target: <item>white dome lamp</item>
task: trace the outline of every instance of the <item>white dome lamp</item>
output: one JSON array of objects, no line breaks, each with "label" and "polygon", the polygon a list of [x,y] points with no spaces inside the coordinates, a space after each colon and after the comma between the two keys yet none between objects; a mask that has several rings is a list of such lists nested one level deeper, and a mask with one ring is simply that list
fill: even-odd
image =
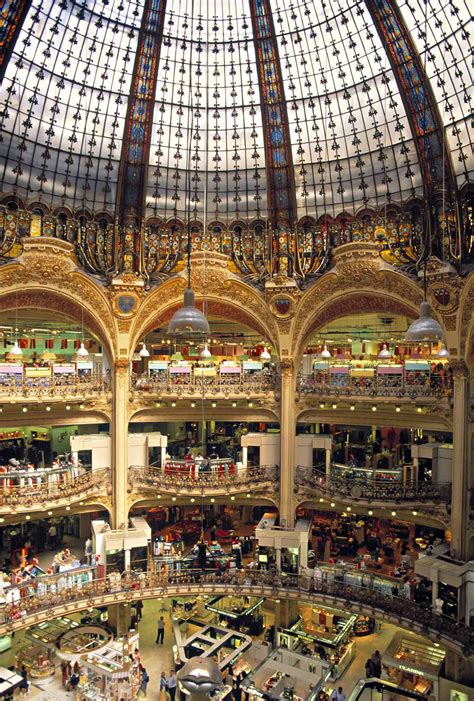
[{"label": "white dome lamp", "polygon": [[446,347],[444,342],[441,342],[441,347],[437,354],[437,357],[443,359],[449,359],[450,355],[449,351]]},{"label": "white dome lamp", "polygon": [[271,359],[271,355],[266,345],[264,348],[260,355],[260,360],[265,361],[270,361]]},{"label": "white dome lamp", "polygon": [[322,351],[321,354],[322,359],[323,358],[327,358],[327,359],[332,357],[330,352],[325,343]]},{"label": "white dome lamp", "polygon": [[142,347],[139,352],[140,359],[141,358],[146,358],[150,356],[150,354],[146,346],[146,344],[144,340],[142,343]]},{"label": "white dome lamp", "polygon": [[388,359],[392,357],[392,353],[391,352],[388,348],[386,343],[384,343],[382,348],[379,353],[378,356],[379,359]]},{"label": "white dome lamp", "polygon": [[18,358],[22,356],[23,352],[19,345],[19,344],[18,340],[15,340],[13,345],[9,352],[10,355]]},{"label": "white dome lamp", "polygon": [[212,354],[208,347],[208,344],[206,343],[203,348],[200,352],[200,357],[203,359],[209,359],[212,355]]},{"label": "white dome lamp", "polygon": [[76,353],[78,358],[83,359],[88,358],[89,354],[88,350],[85,348],[84,343],[85,342],[81,341],[80,346]]}]

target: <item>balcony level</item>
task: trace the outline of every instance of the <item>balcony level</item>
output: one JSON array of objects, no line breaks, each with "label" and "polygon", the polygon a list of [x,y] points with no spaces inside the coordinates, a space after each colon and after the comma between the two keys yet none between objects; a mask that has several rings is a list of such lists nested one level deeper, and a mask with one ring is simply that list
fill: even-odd
[{"label": "balcony level", "polygon": [[[40,404],[44,402],[68,402],[75,403],[101,397],[105,398],[110,391],[110,377],[101,374],[82,376],[74,373],[63,375],[52,375],[53,367],[33,368],[18,366],[19,370],[17,374],[12,374],[6,378],[6,371],[0,374],[0,403],[23,403]],[[31,370],[44,371],[35,375],[31,374]],[[4,368],[10,370],[16,366],[4,366]]]},{"label": "balcony level", "polygon": [[79,472],[71,467],[55,469],[38,469],[30,472],[22,471],[0,472],[0,513],[6,516],[14,516],[18,514],[27,514],[55,509],[67,508],[76,505],[83,505],[83,502],[100,503],[106,498],[109,492],[111,483],[111,472],[109,468],[100,469],[92,471]]},{"label": "balcony level", "polygon": [[345,505],[357,505],[376,508],[423,509],[430,507],[446,517],[449,513],[451,508],[451,483],[447,483],[409,480],[405,481],[378,480],[370,477],[358,477],[352,478],[334,474],[336,466],[332,466],[329,474],[317,467],[309,467],[297,466],[295,488],[300,496],[304,494],[306,498],[323,498]]},{"label": "balcony level", "polygon": [[287,575],[254,570],[243,570],[234,575],[191,571],[183,573],[142,573],[135,575],[125,572],[118,582],[115,578],[94,578],[90,581],[73,584],[72,579],[66,588],[49,587],[45,578],[41,578],[41,591],[35,591],[35,583],[16,587],[18,595],[12,594],[0,611],[0,635],[4,635],[56,617],[70,614],[83,609],[131,602],[137,599],[182,596],[239,594],[272,598],[289,599],[316,604],[324,604],[383,620],[419,633],[450,648],[457,653],[467,656],[474,653],[474,634],[472,628],[407,599],[364,586],[360,587],[333,580],[317,580],[304,575]]},{"label": "balcony level", "polygon": [[234,465],[232,460],[206,460],[205,470],[200,464],[193,461],[175,460],[166,463],[163,469],[150,466],[143,467],[131,466],[129,473],[129,483],[132,493],[139,493],[141,498],[145,498],[159,494],[174,496],[199,496],[204,494],[211,497],[265,494],[275,498],[278,487],[279,479],[279,468],[275,465],[248,466],[244,467],[240,464]]}]

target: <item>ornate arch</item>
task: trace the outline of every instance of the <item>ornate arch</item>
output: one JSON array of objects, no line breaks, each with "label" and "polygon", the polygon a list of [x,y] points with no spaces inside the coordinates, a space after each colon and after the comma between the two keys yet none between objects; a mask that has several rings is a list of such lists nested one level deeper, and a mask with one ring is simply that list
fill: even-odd
[{"label": "ornate arch", "polygon": [[104,291],[87,276],[76,268],[72,255],[72,245],[56,239],[40,238],[36,239],[24,239],[24,251],[20,260],[0,268],[0,310],[19,308],[34,308],[52,311],[77,320],[80,324],[83,316],[85,326],[98,337],[106,350],[112,362],[117,355],[117,339],[116,326],[109,302]]},{"label": "ornate arch", "polygon": [[[262,334],[279,351],[279,336],[277,324],[267,304],[256,290],[240,280],[227,269],[227,258],[218,254],[206,254],[197,251],[193,254],[192,275],[192,287],[197,292],[197,306],[201,308],[205,298],[206,312],[208,316],[218,316],[238,321]],[[131,331],[131,349],[135,348],[141,338],[152,330],[158,323],[166,323],[182,304],[185,281],[184,277],[180,276],[168,281],[153,291],[144,301],[133,323]]]}]

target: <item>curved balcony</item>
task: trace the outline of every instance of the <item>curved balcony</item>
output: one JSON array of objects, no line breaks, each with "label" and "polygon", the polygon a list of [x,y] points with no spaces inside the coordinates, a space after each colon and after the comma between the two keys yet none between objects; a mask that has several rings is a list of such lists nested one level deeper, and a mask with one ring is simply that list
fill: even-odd
[{"label": "curved balcony", "polygon": [[[151,377],[132,376],[130,385],[132,393],[143,396],[179,398],[184,396],[197,399],[202,397],[243,398],[264,398],[279,389],[279,372],[264,370],[252,373],[241,372],[231,373],[224,373],[213,368],[201,368],[188,366],[185,373],[182,367],[178,366],[169,368]],[[206,370],[213,370],[208,374],[202,374]],[[173,370],[181,370],[177,373]]]},{"label": "curved balcony", "polygon": [[385,508],[391,504],[412,509],[418,505],[423,506],[430,504],[443,508],[446,513],[451,502],[451,483],[440,483],[391,481],[362,478],[350,478],[328,475],[319,469],[312,467],[297,466],[295,487],[300,491],[313,492],[315,496],[322,497],[341,502],[364,504],[374,506],[378,503]]},{"label": "curved balcony", "polygon": [[99,498],[107,493],[107,486],[111,484],[111,477],[109,468],[85,472],[79,475],[74,468],[61,468],[59,469],[39,469],[31,472],[21,471],[0,473],[0,512],[5,514],[20,513],[45,510],[49,508],[61,508],[85,500],[90,500],[95,497]]},{"label": "curved balcony", "polygon": [[337,366],[330,366],[327,371],[321,371],[314,374],[300,375],[298,379],[298,390],[303,395],[311,395],[319,397],[334,397],[341,398],[360,397],[376,399],[386,399],[387,397],[412,400],[430,400],[434,402],[452,395],[452,384],[450,374],[443,374],[429,370],[422,373],[409,370],[399,365],[401,371],[393,374],[382,372],[382,368],[375,368],[373,375],[361,376],[350,374],[348,367],[346,372],[337,372]]},{"label": "curved balcony", "polygon": [[104,394],[110,390],[110,379],[104,375],[95,375],[83,377],[75,374],[62,376],[28,377],[24,375],[14,376],[10,378],[0,377],[0,401],[9,402],[15,401],[22,402],[26,400],[39,403],[45,400],[52,401],[71,401],[86,400]]},{"label": "curved balcony", "polygon": [[129,484],[133,491],[139,491],[141,496],[148,492],[153,494],[158,492],[175,496],[196,495],[216,496],[237,495],[250,492],[254,494],[269,490],[273,495],[276,490],[279,482],[279,468],[275,465],[254,466],[243,468],[229,460],[209,460],[205,471],[196,462],[183,460],[166,463],[163,470],[150,466],[145,467],[135,466],[130,467],[129,474]]},{"label": "curved balcony", "polygon": [[45,578],[15,587],[17,594],[6,595],[11,604],[4,601],[0,609],[0,636],[10,632],[83,609],[142,599],[159,597],[236,594],[291,599],[303,602],[323,604],[382,619],[429,637],[466,656],[474,653],[474,630],[446,616],[438,614],[411,601],[363,587],[359,587],[339,582],[316,580],[304,575],[290,575],[254,570],[240,571],[235,574],[210,574],[195,570],[184,573],[165,574],[135,573],[114,574],[104,579],[95,579],[86,583],[74,584],[64,576],[64,588],[43,586]]}]

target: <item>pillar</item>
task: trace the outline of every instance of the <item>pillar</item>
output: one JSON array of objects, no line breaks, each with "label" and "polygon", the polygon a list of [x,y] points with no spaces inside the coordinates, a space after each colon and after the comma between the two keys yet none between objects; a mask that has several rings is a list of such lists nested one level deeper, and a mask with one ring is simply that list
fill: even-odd
[{"label": "pillar", "polygon": [[274,600],[275,610],[275,628],[289,629],[297,620],[299,615],[298,602],[294,600],[282,599],[284,600]]},{"label": "pillar", "polygon": [[248,458],[248,446],[242,446],[242,462],[245,470],[246,468],[247,470]]},{"label": "pillar", "polygon": [[331,472],[332,453],[332,449],[328,449],[326,448],[325,454],[325,458],[326,476],[329,477]]},{"label": "pillar", "polygon": [[468,559],[469,494],[470,479],[469,468],[469,434],[468,415],[470,398],[469,393],[469,381],[467,365],[461,360],[452,360],[451,364],[453,375],[453,458],[452,481],[451,510],[451,529],[452,533],[451,548],[451,555],[455,558],[463,560]]},{"label": "pillar", "polygon": [[281,462],[280,477],[280,524],[290,527],[294,527],[294,501],[293,497],[295,480],[295,436],[296,432],[295,413],[295,375],[292,361],[286,361],[281,364],[281,384],[280,447]]},{"label": "pillar", "polygon": [[112,453],[112,528],[126,528],[128,523],[128,501],[127,497],[128,483],[128,405],[130,364],[128,360],[121,360],[116,361],[113,382],[114,386],[113,397],[113,405],[111,431]]},{"label": "pillar", "polygon": [[161,447],[161,472],[163,476],[165,473],[166,458],[167,452],[167,447],[162,444]]},{"label": "pillar", "polygon": [[113,631],[117,637],[125,635],[129,631],[131,619],[131,607],[127,604],[113,604],[108,607],[108,625]]}]

